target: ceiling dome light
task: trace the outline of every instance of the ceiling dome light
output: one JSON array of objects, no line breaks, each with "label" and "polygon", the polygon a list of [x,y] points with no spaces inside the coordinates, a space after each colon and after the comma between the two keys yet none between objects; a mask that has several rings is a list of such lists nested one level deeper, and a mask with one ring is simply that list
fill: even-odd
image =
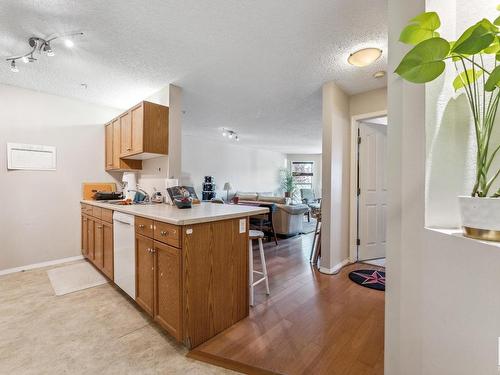
[{"label": "ceiling dome light", "polygon": [[19,70],[15,63],[15,61],[12,61],[10,67],[11,71],[16,73],[20,71]]},{"label": "ceiling dome light", "polygon": [[27,56],[23,56],[22,59],[21,59],[23,63],[28,63],[29,62],[29,58]]},{"label": "ceiling dome light", "polygon": [[386,71],[378,71],[372,75],[374,76],[372,77],[379,79],[377,78],[382,78],[386,76]]},{"label": "ceiling dome light", "polygon": [[69,48],[72,48],[74,46],[74,42],[70,39],[65,39],[64,42],[65,46]]},{"label": "ceiling dome light", "polygon": [[365,48],[352,53],[351,53],[348,59],[349,64],[359,67],[363,67],[367,66],[371,64],[380,58],[382,54],[382,50],[377,48]]},{"label": "ceiling dome light", "polygon": [[227,135],[226,131],[224,130],[223,129],[222,136],[224,137],[228,136]]},{"label": "ceiling dome light", "polygon": [[228,136],[231,140],[233,138],[233,134],[231,131]]}]

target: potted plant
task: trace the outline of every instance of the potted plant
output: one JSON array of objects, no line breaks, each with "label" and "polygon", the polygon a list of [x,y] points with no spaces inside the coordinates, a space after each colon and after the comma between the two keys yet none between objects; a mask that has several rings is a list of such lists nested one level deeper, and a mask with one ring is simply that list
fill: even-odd
[{"label": "potted plant", "polygon": [[287,169],[282,169],[280,172],[280,182],[281,188],[284,192],[286,198],[290,198],[293,194],[296,188],[294,178],[293,180],[293,175],[291,171]]},{"label": "potted plant", "polygon": [[497,184],[500,169],[494,169],[495,161],[499,154],[500,144],[494,142],[492,138],[500,97],[500,16],[492,22],[487,19],[483,19],[466,29],[456,41],[449,41],[441,37],[437,31],[441,24],[439,16],[434,12],[425,12],[410,20],[408,25],[401,32],[400,41],[414,46],[404,57],[395,71],[401,77],[410,82],[421,84],[432,81],[438,77],[445,71],[446,63],[453,64],[458,74],[453,82],[455,91],[466,94],[474,122],[476,150],[475,159],[476,173],[470,196],[462,196],[458,197],[462,218],[462,228],[465,236],[489,240],[500,241],[500,189]]}]

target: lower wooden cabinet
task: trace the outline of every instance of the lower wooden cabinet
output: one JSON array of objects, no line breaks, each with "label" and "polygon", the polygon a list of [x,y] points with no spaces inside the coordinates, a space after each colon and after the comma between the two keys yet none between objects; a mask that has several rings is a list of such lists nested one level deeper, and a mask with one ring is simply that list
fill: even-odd
[{"label": "lower wooden cabinet", "polygon": [[155,320],[174,337],[179,341],[182,339],[181,326],[181,308],[182,304],[181,295],[181,287],[180,283],[181,277],[181,264],[180,249],[160,243],[155,241],[154,245],[155,265],[155,283],[156,287],[155,294]]},{"label": "lower wooden cabinet", "polygon": [[103,262],[102,271],[109,279],[113,280],[114,276],[113,269],[114,271],[113,257],[114,259],[113,245],[114,247],[113,238],[113,224],[102,221],[103,231]]},{"label": "lower wooden cabinet", "polygon": [[[112,281],[114,276],[113,270],[114,268],[113,259],[113,235],[112,212],[113,211],[102,209],[88,210],[87,207],[82,207],[82,211],[81,218],[81,247],[82,255],[90,261]],[[102,220],[92,214],[102,216]]]},{"label": "lower wooden cabinet", "polygon": [[103,267],[103,226],[101,221],[99,220],[94,220],[94,260],[93,258],[94,264],[100,269],[104,268]]},{"label": "lower wooden cabinet", "polygon": [[152,239],[138,234],[136,234],[136,301],[146,312],[152,316],[154,315],[154,257],[153,250],[154,244]]},{"label": "lower wooden cabinet", "polygon": [[93,262],[95,259],[95,252],[94,254],[95,246],[95,219],[88,217],[87,220],[87,259],[91,260]]},{"label": "lower wooden cabinet", "polygon": [[88,252],[88,218],[85,214],[81,214],[81,251],[83,256],[87,258]]}]

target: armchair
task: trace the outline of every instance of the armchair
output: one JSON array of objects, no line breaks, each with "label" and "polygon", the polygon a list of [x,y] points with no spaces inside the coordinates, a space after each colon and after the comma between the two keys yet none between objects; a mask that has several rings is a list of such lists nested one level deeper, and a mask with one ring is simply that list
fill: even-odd
[{"label": "armchair", "polygon": [[309,210],[306,214],[308,218],[308,222],[310,222],[311,213],[315,216],[320,212],[321,206],[320,207],[321,198],[316,198],[313,190],[311,189],[300,189],[301,196],[302,202],[308,206]]}]

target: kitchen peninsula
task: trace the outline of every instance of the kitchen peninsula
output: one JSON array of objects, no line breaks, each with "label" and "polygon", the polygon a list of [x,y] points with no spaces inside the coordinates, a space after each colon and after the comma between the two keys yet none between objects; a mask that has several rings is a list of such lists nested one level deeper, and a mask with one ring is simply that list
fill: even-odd
[{"label": "kitchen peninsula", "polygon": [[134,293],[129,293],[139,306],[175,338],[189,348],[195,347],[249,315],[248,280],[248,216],[266,213],[268,208],[234,205],[203,203],[190,209],[180,209],[165,204],[121,205],[83,200],[81,204],[82,253],[96,268],[121,287],[116,277],[117,262],[121,262],[122,246],[114,243],[120,241],[114,228],[120,215],[130,217],[131,242],[135,237],[135,243],[130,245],[132,252],[131,265],[135,280]]}]

